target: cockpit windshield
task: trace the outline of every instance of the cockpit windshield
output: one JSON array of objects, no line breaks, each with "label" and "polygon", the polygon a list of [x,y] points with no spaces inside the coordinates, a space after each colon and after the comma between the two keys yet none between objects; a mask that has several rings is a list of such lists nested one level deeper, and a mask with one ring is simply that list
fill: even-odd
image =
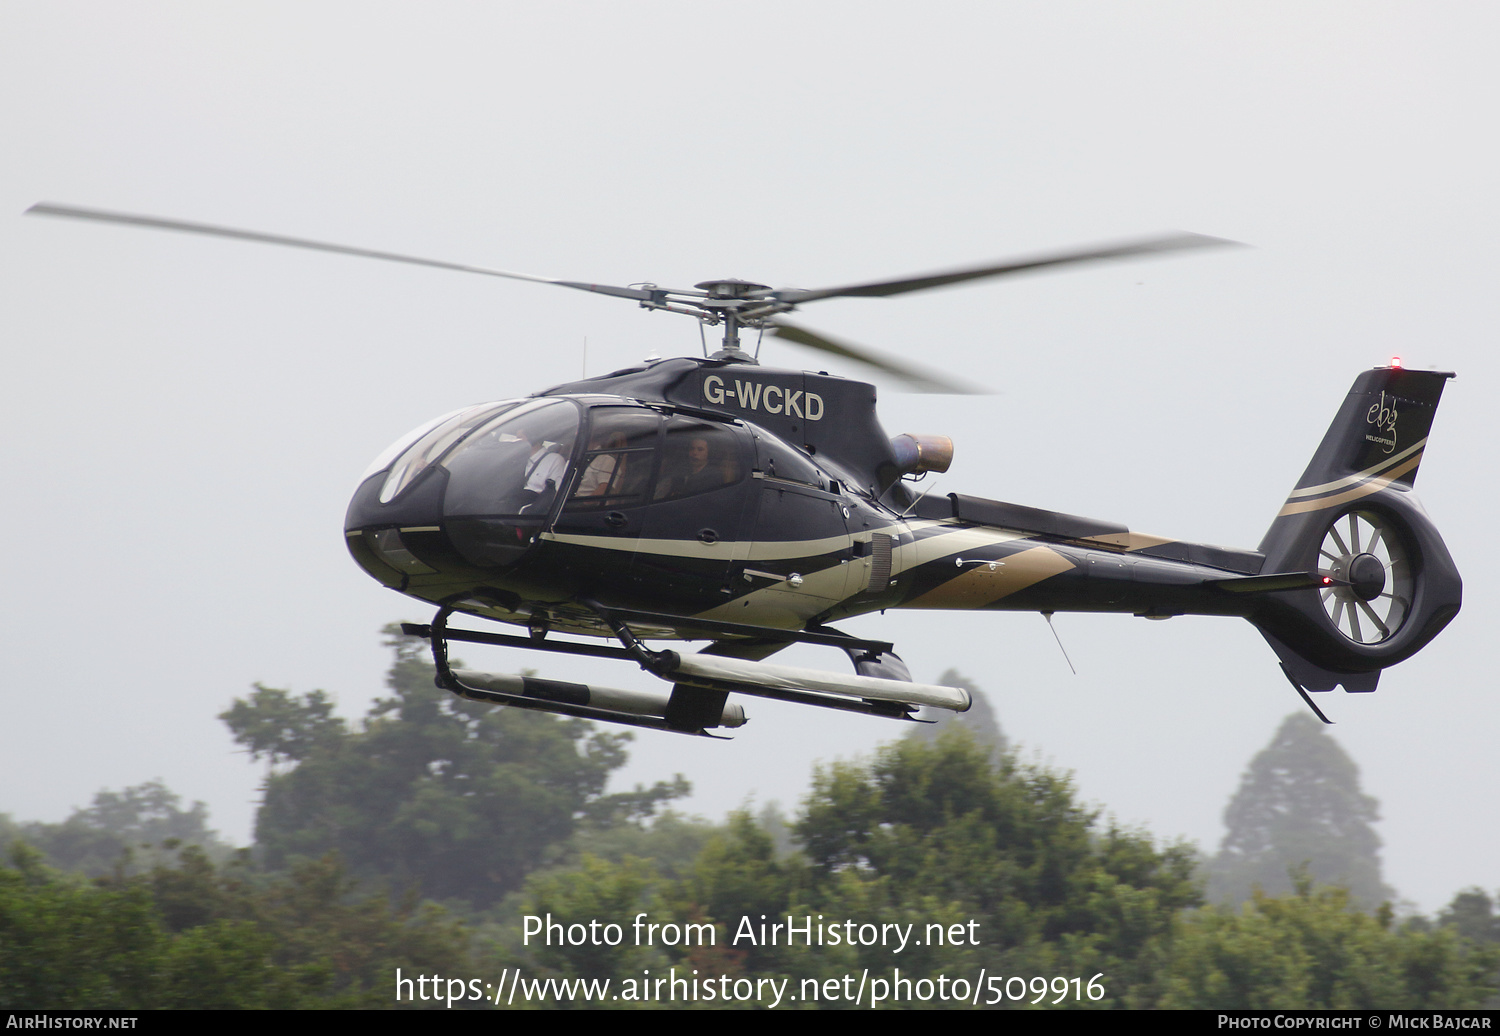
[{"label": "cockpit windshield", "polygon": [[496,417],[469,435],[440,462],[450,475],[444,506],[445,516],[545,516],[558,493],[565,487],[580,422],[580,408],[568,400],[540,399],[526,402]]},{"label": "cockpit windshield", "polygon": [[[447,450],[480,423],[517,405],[516,400],[471,406],[444,416],[403,438],[412,444],[405,448],[392,466],[379,495],[380,503],[389,503]],[[365,477],[381,469],[398,447],[392,447],[373,463]]]}]

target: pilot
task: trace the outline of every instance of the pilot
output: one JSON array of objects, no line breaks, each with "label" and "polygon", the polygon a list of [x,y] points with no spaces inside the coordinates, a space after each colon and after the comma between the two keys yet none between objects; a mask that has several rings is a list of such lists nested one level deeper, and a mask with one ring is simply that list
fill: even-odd
[{"label": "pilot", "polygon": [[[567,469],[566,444],[534,440],[532,432],[524,427],[517,427],[514,433],[531,447],[526,464],[524,485],[520,500],[522,514],[542,509],[549,505],[562,481]],[[532,506],[540,501],[541,508]]]}]

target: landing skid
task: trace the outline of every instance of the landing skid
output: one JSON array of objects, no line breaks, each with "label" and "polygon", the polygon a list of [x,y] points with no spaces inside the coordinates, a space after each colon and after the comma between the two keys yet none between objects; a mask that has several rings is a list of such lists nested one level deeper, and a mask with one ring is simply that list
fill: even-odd
[{"label": "landing skid", "polygon": [[[620,647],[548,639],[544,627],[525,637],[448,627],[452,606],[440,607],[431,624],[402,624],[402,632],[430,641],[439,686],[467,699],[663,731],[719,738],[708,729],[740,726],[747,722],[742,707],[726,700],[734,693],[901,720],[914,720],[919,706],[965,711],[970,704],[967,692],[959,688],[912,683],[889,643],[855,638],[830,629],[793,631],[611,608],[586,600],[585,605],[613,630]],[[673,686],[669,693],[633,691],[452,668],[447,654],[450,642],[477,643],[630,661]],[[874,675],[846,675],[732,657],[734,645],[750,643],[770,652],[796,641],[840,648],[854,661],[857,671]],[[701,633],[716,643],[706,652],[694,654],[651,650],[636,636],[631,623],[657,628],[667,623],[686,634]]]}]

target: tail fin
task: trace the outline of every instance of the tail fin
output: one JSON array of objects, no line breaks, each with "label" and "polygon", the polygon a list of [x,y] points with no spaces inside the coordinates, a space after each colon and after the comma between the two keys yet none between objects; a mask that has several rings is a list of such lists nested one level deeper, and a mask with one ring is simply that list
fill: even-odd
[{"label": "tail fin", "polygon": [[1374,691],[1381,669],[1409,657],[1429,642],[1457,613],[1461,604],[1462,582],[1442,539],[1411,491],[1448,373],[1385,367],[1365,372],[1357,380],[1307,468],[1259,545],[1268,572],[1322,570],[1336,578],[1332,587],[1269,596],[1250,618],[1276,651],[1291,681],[1305,690],[1329,690],[1341,683],[1350,691]]}]

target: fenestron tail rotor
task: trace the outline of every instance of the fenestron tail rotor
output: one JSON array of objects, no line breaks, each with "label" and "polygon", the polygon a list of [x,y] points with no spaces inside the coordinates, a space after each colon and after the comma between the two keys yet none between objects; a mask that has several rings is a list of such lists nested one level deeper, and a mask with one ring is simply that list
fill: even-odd
[{"label": "fenestron tail rotor", "polygon": [[901,379],[916,392],[965,393],[980,391],[918,366],[784,321],[781,316],[808,302],[837,297],[882,297],[948,286],[981,279],[1015,275],[1058,266],[1237,244],[1223,239],[1194,234],[1180,233],[999,261],[924,274],[817,289],[772,289],[765,285],[733,278],[704,281],[694,289],[664,289],[651,284],[620,286],[560,279],[398,253],[203,223],[41,202],[27,210],[27,215],[50,216],[182,232],[355,256],[564,287],[633,300],[643,308],[690,315],[709,326],[722,326],[723,341],[714,358],[743,363],[758,362],[740,348],[740,329],[760,330],[810,348],[844,357]]},{"label": "fenestron tail rotor", "polygon": [[1371,511],[1352,511],[1333,520],[1319,547],[1320,564],[1332,573],[1341,584],[1321,590],[1323,611],[1342,637],[1359,644],[1376,644],[1389,639],[1401,629],[1411,605],[1414,584],[1410,558],[1394,522]]}]

